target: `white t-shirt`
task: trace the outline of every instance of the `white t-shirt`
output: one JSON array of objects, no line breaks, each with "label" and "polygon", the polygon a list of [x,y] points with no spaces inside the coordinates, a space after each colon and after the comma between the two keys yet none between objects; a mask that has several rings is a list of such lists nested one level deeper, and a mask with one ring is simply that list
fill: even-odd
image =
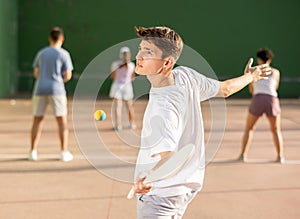
[{"label": "white t-shirt", "polygon": [[115,76],[114,83],[121,84],[126,84],[131,82],[132,80],[132,75],[135,69],[135,65],[133,62],[129,62],[127,66],[127,69],[125,66],[121,67],[119,67],[123,65],[121,64],[125,64],[120,60],[113,62],[111,66],[111,72],[115,71]]},{"label": "white t-shirt", "polygon": [[277,98],[278,94],[276,90],[277,82],[274,76],[274,74],[272,74],[265,80],[260,80],[253,83],[253,95],[260,94],[268,94]]},{"label": "white t-shirt", "polygon": [[167,151],[172,151],[176,152],[186,145],[191,143],[196,146],[195,152],[191,159],[187,162],[180,172],[170,178],[161,180],[153,183],[153,189],[147,194],[165,197],[183,194],[191,190],[200,190],[203,184],[205,168],[204,131],[200,102],[215,96],[219,90],[219,81],[208,78],[194,70],[187,67],[180,66],[172,70],[175,78],[175,85],[158,88],[151,88],[149,96],[149,101],[144,115],[141,144],[135,173],[135,180],[141,172],[148,171],[154,167],[160,159],[159,153]]}]

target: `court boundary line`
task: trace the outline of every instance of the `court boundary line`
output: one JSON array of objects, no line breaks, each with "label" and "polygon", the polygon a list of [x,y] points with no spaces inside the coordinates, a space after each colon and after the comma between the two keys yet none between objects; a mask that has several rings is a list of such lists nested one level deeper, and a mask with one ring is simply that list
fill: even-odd
[{"label": "court boundary line", "polygon": [[[248,159],[247,158],[245,162],[240,161],[236,159],[224,158],[215,158],[209,163],[279,163],[275,160],[273,159],[269,159],[257,158],[259,159],[254,158]],[[74,155],[74,160],[109,160],[113,160],[117,158],[124,160],[136,160],[136,156],[117,156],[113,157],[101,156],[88,156],[88,159],[83,155]],[[28,155],[26,154],[0,154],[0,160],[9,159],[27,159]],[[60,154],[39,154],[38,158],[41,159],[60,159]],[[285,160],[284,164],[300,164],[300,159],[294,159],[292,160]]]},{"label": "court boundary line", "polygon": [[[116,156],[112,157],[102,156],[88,156],[87,155],[88,159],[83,155],[73,155],[75,160],[115,160],[116,158],[123,159],[136,159],[136,156]],[[28,158],[28,154],[0,154],[0,159],[26,159]],[[60,154],[39,154],[38,157],[38,159],[60,159]]]},{"label": "court boundary line", "polygon": [[[246,159],[246,161],[241,161],[237,159],[223,158],[216,158],[211,161],[211,163],[250,163],[280,163],[276,160],[272,159],[254,158]],[[283,164],[300,164],[300,160],[295,160],[296,159],[292,160],[285,160]]]}]

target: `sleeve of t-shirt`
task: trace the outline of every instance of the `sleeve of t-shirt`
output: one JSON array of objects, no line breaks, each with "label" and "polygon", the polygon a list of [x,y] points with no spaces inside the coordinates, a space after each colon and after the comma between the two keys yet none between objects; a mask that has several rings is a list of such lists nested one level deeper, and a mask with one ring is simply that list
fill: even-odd
[{"label": "sleeve of t-shirt", "polygon": [[71,58],[69,53],[67,51],[64,55],[62,69],[62,73],[68,70],[73,70],[73,66]]},{"label": "sleeve of t-shirt", "polygon": [[119,66],[119,62],[118,61],[114,61],[111,65],[111,72],[114,72]]},{"label": "sleeve of t-shirt", "polygon": [[32,63],[33,68],[40,67],[39,64],[40,52],[38,52],[34,59],[33,64]]},{"label": "sleeve of t-shirt", "polygon": [[194,72],[194,76],[196,80],[196,85],[200,92],[200,101],[204,101],[211,98],[216,96],[219,91],[220,87],[219,81],[211,78],[209,78],[193,70]]},{"label": "sleeve of t-shirt", "polygon": [[150,152],[151,156],[153,157],[158,155],[163,152],[171,151],[176,151],[178,146],[179,139],[181,135],[180,133],[181,129],[180,124],[182,124],[180,121],[180,117],[177,112],[168,108],[168,106],[164,106],[166,107],[161,111],[161,115],[157,120],[152,122],[152,131],[155,133],[153,137],[156,141],[154,145],[152,145]]}]

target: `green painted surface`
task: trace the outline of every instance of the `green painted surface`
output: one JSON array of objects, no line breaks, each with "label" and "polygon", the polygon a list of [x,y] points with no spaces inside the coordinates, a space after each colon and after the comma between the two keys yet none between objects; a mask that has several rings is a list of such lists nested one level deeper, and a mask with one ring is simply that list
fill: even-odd
[{"label": "green painted surface", "polygon": [[[225,79],[241,75],[249,57],[254,56],[257,49],[263,47],[270,47],[276,55],[273,65],[281,70],[282,77],[295,80],[300,78],[296,52],[300,50],[300,12],[300,2],[295,0],[277,1],[258,0],[248,1],[244,0],[238,1],[213,0],[209,1],[153,1],[143,2],[135,0],[128,2],[124,1],[74,0],[19,0],[19,69],[21,73],[19,87],[20,91],[30,92],[34,81],[31,77],[32,61],[37,51],[48,44],[47,39],[49,29],[53,26],[58,25],[64,27],[66,38],[64,47],[70,51],[75,66],[74,73],[79,75],[92,59],[102,51],[120,42],[136,37],[132,29],[136,25],[148,26],[161,25],[170,26],[180,33],[186,44],[201,54],[213,68],[219,78]],[[282,82],[279,91],[280,97],[300,97],[300,83],[294,83]],[[74,91],[77,79],[73,78],[66,86],[70,94]],[[233,97],[242,97],[249,96],[246,88]],[[107,93],[109,86],[108,82],[104,87],[103,92]]]},{"label": "green painted surface", "polygon": [[9,96],[13,94],[17,91],[17,84],[18,64],[17,57],[18,59],[17,50],[17,29],[18,19],[17,8],[18,10],[17,4],[17,0],[0,0],[0,61],[0,97],[5,97]]}]

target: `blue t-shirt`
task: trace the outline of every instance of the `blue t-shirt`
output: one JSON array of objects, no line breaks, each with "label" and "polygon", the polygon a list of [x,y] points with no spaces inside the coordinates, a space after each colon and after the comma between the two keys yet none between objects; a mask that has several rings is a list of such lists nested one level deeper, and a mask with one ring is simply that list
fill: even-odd
[{"label": "blue t-shirt", "polygon": [[33,94],[36,95],[65,95],[66,92],[63,80],[63,75],[65,71],[69,70],[73,70],[73,67],[69,52],[62,48],[46,47],[38,52],[34,60],[33,65],[34,69],[35,67],[39,68],[39,75],[35,83]]}]

